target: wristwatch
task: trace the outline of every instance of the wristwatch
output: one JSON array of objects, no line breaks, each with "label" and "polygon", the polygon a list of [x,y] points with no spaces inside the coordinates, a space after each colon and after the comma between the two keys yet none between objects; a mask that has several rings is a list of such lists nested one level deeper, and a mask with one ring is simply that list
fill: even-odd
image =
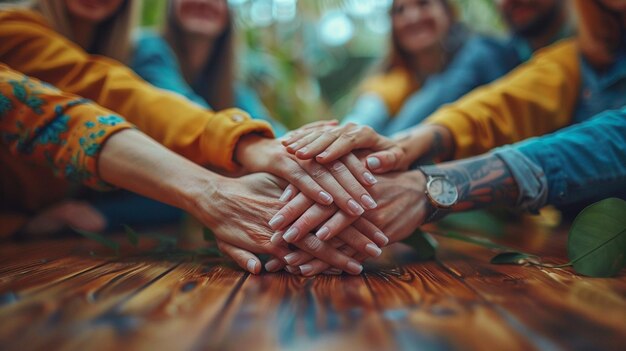
[{"label": "wristwatch", "polygon": [[419,169],[423,172],[427,179],[425,194],[427,197],[433,209],[432,213],[426,218],[425,223],[431,222],[444,216],[450,212],[452,207],[459,201],[459,193],[455,184],[449,179],[445,173],[430,167],[422,167]]}]

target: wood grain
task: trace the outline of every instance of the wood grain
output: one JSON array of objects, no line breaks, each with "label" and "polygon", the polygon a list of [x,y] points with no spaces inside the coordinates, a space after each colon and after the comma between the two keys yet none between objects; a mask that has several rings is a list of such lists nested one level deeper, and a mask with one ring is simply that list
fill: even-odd
[{"label": "wood grain", "polygon": [[[196,260],[184,255],[146,254],[145,247],[139,250],[124,246],[122,257],[114,257],[98,244],[85,239],[67,239],[0,244],[0,350],[112,350],[243,350],[415,350],[622,350],[626,340],[626,271],[615,278],[597,279],[580,276],[568,269],[491,265],[489,261],[496,251],[436,235],[439,244],[436,261],[418,262],[407,259],[406,248],[387,248],[383,258],[368,265],[365,273],[355,277],[346,275],[309,278],[282,273],[250,275],[219,259]],[[566,231],[524,226],[511,226],[505,235],[490,240],[515,249],[541,255],[547,262],[564,263]]]}]

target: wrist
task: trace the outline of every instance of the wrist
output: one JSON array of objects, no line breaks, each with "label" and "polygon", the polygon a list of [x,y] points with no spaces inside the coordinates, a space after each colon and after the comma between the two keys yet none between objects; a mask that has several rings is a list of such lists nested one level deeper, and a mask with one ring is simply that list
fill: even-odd
[{"label": "wrist", "polygon": [[190,173],[185,181],[181,181],[178,185],[178,192],[180,195],[181,208],[205,222],[216,223],[215,217],[218,215],[215,209],[219,209],[219,189],[225,185],[229,178],[221,176],[203,169],[203,172]]},{"label": "wrist", "polygon": [[426,190],[428,178],[420,169],[406,172],[404,173],[411,179],[409,183],[413,184],[413,189],[417,189],[418,195],[418,201],[416,205],[419,209],[419,211],[422,215],[422,220],[421,218],[420,223],[425,223],[425,220],[431,217],[433,213],[436,209],[431,202],[427,196],[427,192]]},{"label": "wrist", "polygon": [[241,137],[237,143],[234,153],[234,162],[242,166],[242,167],[246,173],[250,173],[258,171],[254,165],[254,160],[256,156],[263,153],[259,153],[259,146],[263,144],[266,140],[272,140],[261,136],[257,134],[248,134]]},{"label": "wrist", "polygon": [[422,164],[430,164],[452,159],[454,146],[452,134],[446,127],[439,125],[429,124],[427,125],[420,125],[405,135],[400,137],[396,140],[407,156],[408,164],[412,165],[417,163]]}]

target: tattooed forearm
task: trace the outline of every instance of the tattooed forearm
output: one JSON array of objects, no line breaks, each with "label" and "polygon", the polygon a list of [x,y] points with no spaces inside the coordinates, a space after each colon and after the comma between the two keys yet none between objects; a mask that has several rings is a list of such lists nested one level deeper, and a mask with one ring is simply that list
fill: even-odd
[{"label": "tattooed forearm", "polygon": [[432,164],[450,159],[453,154],[454,145],[451,132],[447,128],[437,125],[421,125],[403,134],[398,135],[394,138],[402,148],[410,160],[412,166]]},{"label": "tattooed forearm", "polygon": [[459,193],[459,199],[457,204],[453,208],[454,211],[462,211],[485,207],[490,205],[499,204],[514,205],[518,197],[518,187],[512,175],[502,160],[498,157],[494,155],[485,155],[459,161],[449,162],[431,166],[423,167],[424,171],[428,172],[428,169],[432,167],[436,169],[440,172],[444,172],[452,183],[456,185]]},{"label": "tattooed forearm", "polygon": [[415,161],[416,164],[425,165],[432,164],[443,161],[444,156],[443,156],[446,152],[446,150],[443,139],[442,132],[438,130],[434,130],[432,137],[433,139],[427,152]]}]

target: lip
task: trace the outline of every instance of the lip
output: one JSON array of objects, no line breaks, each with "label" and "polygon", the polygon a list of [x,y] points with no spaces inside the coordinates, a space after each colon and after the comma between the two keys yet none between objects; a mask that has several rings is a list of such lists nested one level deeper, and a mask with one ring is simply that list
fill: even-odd
[{"label": "lip", "polygon": [[434,24],[432,21],[424,20],[423,21],[415,22],[407,24],[400,30],[405,34],[418,35],[433,32],[434,30]]},{"label": "lip", "polygon": [[212,2],[201,2],[195,3],[191,2],[187,6],[183,6],[182,10],[191,17],[199,18],[204,19],[213,19],[218,18],[220,13],[216,5]]}]

